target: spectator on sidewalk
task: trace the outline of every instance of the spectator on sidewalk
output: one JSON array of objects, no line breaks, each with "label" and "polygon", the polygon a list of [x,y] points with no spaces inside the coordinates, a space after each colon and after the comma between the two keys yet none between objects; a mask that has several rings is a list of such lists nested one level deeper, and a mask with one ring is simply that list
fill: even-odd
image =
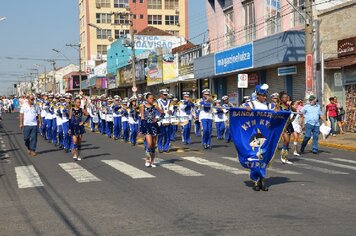
[{"label": "spectator on sidewalk", "polygon": [[24,138],[25,144],[28,150],[28,154],[32,156],[36,156],[37,136],[38,125],[40,127],[41,127],[42,119],[41,121],[40,111],[39,107],[34,103],[34,96],[30,94],[27,98],[28,102],[21,107],[19,121],[20,122],[19,126],[21,130],[23,127]]},{"label": "spectator on sidewalk", "polygon": [[307,144],[311,137],[313,137],[312,148],[312,153],[317,155],[318,151],[318,138],[320,126],[320,119],[322,119],[325,123],[325,118],[322,114],[321,108],[319,104],[317,104],[315,95],[311,95],[309,98],[309,104],[307,104],[302,108],[301,112],[303,115],[304,122],[305,126],[305,135],[302,143],[301,146],[300,152],[303,153]]},{"label": "spectator on sidewalk", "polygon": [[336,105],[334,97],[330,97],[329,100],[330,103],[326,106],[325,116],[327,121],[329,117],[331,130],[329,135],[336,136],[335,131],[335,125],[337,121],[338,111],[337,105]]},{"label": "spectator on sidewalk", "polygon": [[336,104],[338,109],[337,124],[339,128],[340,132],[340,134],[344,134],[343,128],[344,124],[345,116],[345,111],[343,107],[340,103],[339,104],[336,96],[334,98],[335,105]]}]

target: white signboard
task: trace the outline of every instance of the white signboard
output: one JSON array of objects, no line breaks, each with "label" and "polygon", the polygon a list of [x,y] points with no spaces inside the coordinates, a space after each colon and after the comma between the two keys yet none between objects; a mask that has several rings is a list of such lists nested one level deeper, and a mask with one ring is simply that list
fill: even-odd
[{"label": "white signboard", "polygon": [[238,74],[238,88],[248,88],[248,74]]},{"label": "white signboard", "polygon": [[340,72],[336,72],[335,74],[334,72],[334,82],[336,87],[338,87],[342,86],[342,74]]},{"label": "white signboard", "polygon": [[[186,43],[186,41],[184,37],[172,36],[157,36],[139,35],[135,35],[135,49],[138,50],[151,50],[160,48],[164,50],[171,50],[176,47],[177,47]],[[130,35],[128,35],[128,39],[130,39]]]}]

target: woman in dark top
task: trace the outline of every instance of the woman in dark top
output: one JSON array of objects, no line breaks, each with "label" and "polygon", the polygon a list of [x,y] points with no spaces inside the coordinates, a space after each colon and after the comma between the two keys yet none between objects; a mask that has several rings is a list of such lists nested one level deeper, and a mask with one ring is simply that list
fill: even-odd
[{"label": "woman in dark top", "polygon": [[146,102],[140,107],[141,121],[141,132],[145,137],[146,143],[147,141],[146,152],[146,157],[145,166],[148,167],[157,167],[154,163],[156,143],[157,143],[157,135],[159,134],[159,130],[157,121],[158,121],[156,116],[157,112],[164,115],[164,111],[154,104],[154,98],[153,94],[149,93],[148,93],[145,98],[146,98]]},{"label": "woman in dark top", "polygon": [[[80,108],[81,102],[80,98],[75,98],[74,102],[74,106],[70,111],[69,117],[70,121],[70,127],[69,132],[72,136],[73,142],[73,149],[72,151],[74,160],[81,160],[80,153],[80,147],[82,139],[82,137],[85,132],[84,124],[90,117],[88,113],[85,109]],[[83,122],[83,115],[87,116],[87,120]]]}]

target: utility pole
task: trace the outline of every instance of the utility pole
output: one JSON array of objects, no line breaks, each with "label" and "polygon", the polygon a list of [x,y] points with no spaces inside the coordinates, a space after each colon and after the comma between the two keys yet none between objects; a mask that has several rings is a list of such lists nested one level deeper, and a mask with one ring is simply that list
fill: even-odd
[{"label": "utility pole", "polygon": [[305,0],[305,14],[306,12],[305,21],[305,59],[306,81],[306,96],[308,96],[313,93],[314,89],[314,76],[313,48],[313,1],[311,0]]},{"label": "utility pole", "polygon": [[83,92],[82,91],[82,75],[81,60],[81,42],[77,43],[79,44],[67,44],[65,45],[73,48],[76,48],[78,50],[79,56],[79,93]]},{"label": "utility pole", "polygon": [[56,85],[55,70],[56,70],[55,63],[56,65],[55,60],[47,60],[52,64],[53,68],[53,82],[52,87],[53,85],[52,91],[54,95],[56,92]]},{"label": "utility pole", "polygon": [[135,47],[134,31],[133,24],[133,15],[130,10],[129,15],[129,20],[131,41],[131,48],[132,66],[132,80],[133,78],[132,87],[133,96],[136,96],[137,89],[136,84],[136,69],[135,62],[136,64]]}]

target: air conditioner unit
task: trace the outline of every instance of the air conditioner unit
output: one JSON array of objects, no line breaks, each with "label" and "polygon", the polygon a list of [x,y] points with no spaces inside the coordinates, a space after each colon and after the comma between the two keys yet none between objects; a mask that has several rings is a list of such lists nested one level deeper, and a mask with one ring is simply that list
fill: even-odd
[{"label": "air conditioner unit", "polygon": [[100,3],[96,3],[96,8],[99,9],[101,8],[101,4]]}]

